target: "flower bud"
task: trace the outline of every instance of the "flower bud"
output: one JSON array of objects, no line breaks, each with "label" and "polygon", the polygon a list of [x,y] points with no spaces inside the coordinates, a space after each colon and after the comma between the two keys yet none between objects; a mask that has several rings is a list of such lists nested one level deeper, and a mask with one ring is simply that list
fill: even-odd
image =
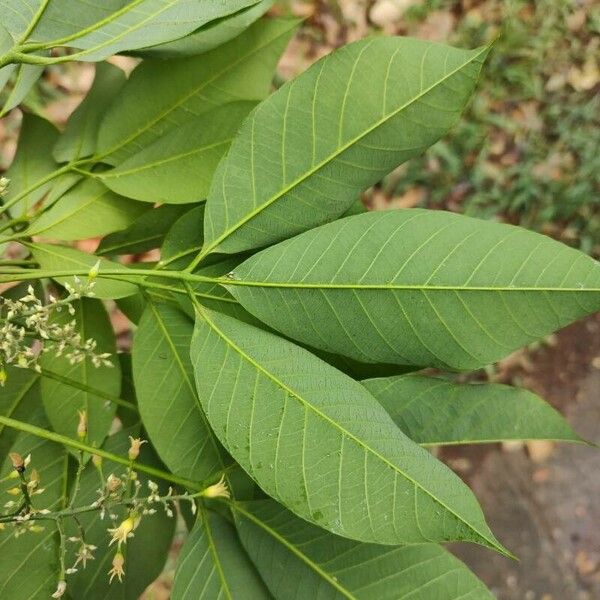
[{"label": "flower bud", "polygon": [[136,460],[140,452],[140,448],[142,444],[146,443],[146,441],[139,438],[134,438],[129,436],[130,443],[130,447],[128,453],[128,458],[132,461]]},{"label": "flower bud", "polygon": [[17,453],[9,453],[9,457],[12,463],[13,467],[17,472],[21,473],[25,471],[25,462],[21,455]]},{"label": "flower bud", "polygon": [[87,422],[88,424],[87,416],[87,412],[84,410],[78,412],[79,416],[79,420],[77,428],[77,435],[80,440],[84,440],[87,435]]}]

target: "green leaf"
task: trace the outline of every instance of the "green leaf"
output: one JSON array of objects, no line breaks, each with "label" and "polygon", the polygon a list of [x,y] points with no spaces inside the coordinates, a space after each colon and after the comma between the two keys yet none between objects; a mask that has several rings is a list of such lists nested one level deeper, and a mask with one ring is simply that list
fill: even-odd
[{"label": "green leaf", "polygon": [[[154,581],[163,570],[172,542],[176,520],[168,517],[162,507],[157,506],[157,514],[144,516],[123,550],[125,561],[123,583],[114,580],[110,584],[108,573],[116,550],[115,545],[109,546],[110,535],[106,529],[114,526],[109,518],[101,519],[99,511],[81,514],[79,518],[85,531],[86,543],[98,546],[94,554],[95,559],[67,579],[69,590],[73,599],[138,600],[148,585]],[[77,505],[88,505],[97,500],[98,496],[99,479],[97,469],[90,463],[82,475],[80,492],[77,497]],[[126,455],[129,445],[128,436],[139,437],[139,428],[133,428],[121,431],[107,439],[103,448],[118,455]],[[161,465],[147,443],[141,447],[139,462],[155,466]],[[126,469],[104,462],[105,473],[112,473],[126,480]],[[147,476],[139,472],[138,477],[142,486],[139,495],[148,496]],[[123,506],[111,509],[117,516],[117,524],[127,515]],[[74,550],[78,549],[76,544],[69,544],[70,553],[67,557],[67,565],[75,563]],[[68,535],[80,535],[72,521]],[[158,481],[161,496],[166,494],[166,486]]]},{"label": "green leaf", "polygon": [[[5,196],[6,202],[25,191],[32,185],[54,172],[58,167],[52,156],[52,149],[59,135],[58,130],[48,121],[36,115],[25,113],[23,119],[15,158],[5,175],[11,181],[9,189]],[[19,217],[29,212],[32,207],[47,193],[51,184],[48,182],[25,196],[10,209],[12,217]]]},{"label": "green leaf", "polygon": [[[60,271],[80,269],[89,270],[100,260],[100,270],[107,269],[123,271],[123,275],[127,275],[127,268],[119,263],[115,263],[103,258],[98,259],[95,255],[80,251],[69,247],[46,244],[36,243],[30,245],[31,253],[42,269],[49,271]],[[94,293],[98,298],[107,299],[116,299],[136,294],[139,288],[135,284],[124,281],[100,278],[95,282]],[[52,279],[62,284],[69,283],[73,285],[73,277],[59,276]]]},{"label": "green leaf", "polygon": [[275,66],[283,50],[298,24],[296,20],[277,19],[258,22],[237,38],[228,44],[202,56],[167,61],[161,60],[147,60],[134,70],[122,92],[111,105],[103,122],[100,132],[97,151],[104,162],[115,165],[141,150],[173,127],[181,124],[216,106],[239,100],[257,100],[266,96],[269,90]]},{"label": "green leaf", "polygon": [[[4,365],[7,376],[6,382],[0,391],[0,415],[16,419],[28,419],[31,407],[41,405],[39,375],[31,370],[18,368]],[[6,457],[18,434],[17,432],[0,424],[0,457]]]},{"label": "green leaf", "polygon": [[166,235],[161,248],[161,260],[159,264],[163,266],[169,265],[170,269],[184,268],[191,262],[191,258],[202,248],[203,238],[203,222],[205,205],[201,205],[190,210],[173,224]]},{"label": "green leaf", "polygon": [[350,44],[324,58],[294,80],[286,84],[257,107],[242,127],[227,156],[218,169],[208,199],[205,226],[206,254],[214,251],[232,253],[267,245],[338,217],[347,211],[361,191],[378,181],[394,167],[420,153],[443,135],[454,123],[470,97],[489,47],[468,51],[420,40],[396,37],[381,37]]},{"label": "green leaf", "polygon": [[125,73],[119,68],[108,63],[98,63],[95,68],[95,76],[93,84],[89,92],[68,120],[65,130],[60,136],[53,150],[54,159],[58,162],[68,162],[90,156],[95,152],[98,133],[100,123],[112,99],[119,94],[126,80]]},{"label": "green leaf", "polygon": [[242,598],[246,600],[268,600],[271,596],[247,556],[238,538],[234,527],[223,517],[216,513],[200,507],[197,521],[182,549],[177,563],[171,600],[212,600],[218,598]]},{"label": "green leaf", "polygon": [[397,547],[359,543],[330,534],[302,520],[271,500],[233,504],[238,531],[243,544],[275,598],[307,598],[316,597],[320,600],[332,599],[397,600],[404,597],[419,600],[443,599],[448,600],[491,600],[493,596],[479,579],[461,562],[440,546],[433,544],[419,544]]},{"label": "green leaf", "polygon": [[166,42],[185,36],[204,24],[232,13],[253,4],[257,0],[204,0],[200,2],[192,0],[113,0],[109,2],[78,0],[62,0],[42,1],[4,0],[0,6],[3,13],[8,12],[6,27],[10,31],[25,34],[14,37],[16,41],[23,38],[40,43],[46,48],[65,46],[82,50],[72,55],[78,59],[91,61],[101,60],[119,52]]},{"label": "green leaf", "polygon": [[105,185],[114,191],[127,197],[148,202],[173,203],[172,204],[197,202],[206,198],[214,172],[220,160],[227,150],[241,123],[256,103],[252,102],[234,102],[208,111],[171,130],[138,152],[127,159],[116,168],[99,175]]},{"label": "green leaf", "polygon": [[472,443],[487,443],[508,440],[520,440],[543,439],[582,442],[580,438],[560,414],[538,396],[526,390],[498,384],[460,384],[438,378],[415,375],[370,379],[362,382],[387,411],[398,426],[412,439],[420,444],[433,445]]},{"label": "green leaf", "polygon": [[86,239],[103,235],[127,228],[148,209],[148,205],[115,194],[96,179],[85,179],[69,190],[46,211],[33,221],[24,234],[28,236],[40,236],[68,241]]},{"label": "green leaf", "polygon": [[[90,388],[96,389],[113,396],[120,396],[121,376],[119,362],[116,357],[115,335],[103,304],[97,300],[85,298],[72,303],[76,313],[72,318],[65,310],[57,316],[56,322],[67,325],[73,318],[76,322],[76,329],[83,341],[91,338],[96,340],[96,353],[111,353],[111,360],[113,367],[104,366],[94,367],[90,358],[85,358],[81,363],[71,364],[66,356],[56,356],[54,352],[42,355],[40,361],[42,368],[76,381]],[[74,388],[63,383],[49,378],[41,378],[42,399],[49,421],[56,432],[72,438],[77,438],[78,411],[86,410],[88,418],[87,444],[100,446],[109,432],[116,409],[116,405],[95,394]]]},{"label": "green leaf", "polygon": [[593,259],[545,236],[504,224],[486,222],[442,211],[409,209],[352,216],[313,230],[258,253],[239,266],[227,280],[229,292],[252,314],[285,335],[326,351],[343,354],[360,361],[405,364],[469,370],[489,364],[583,316],[600,309],[600,265]]},{"label": "green leaf", "polygon": [[402,433],[383,409],[363,386],[293,343],[221,314],[203,309],[197,319],[191,350],[199,398],[213,428],[223,445],[264,491],[303,518],[339,535],[362,541],[386,544],[416,543],[427,541],[469,540],[503,551],[486,524],[475,497],[456,475]]},{"label": "green leaf", "polygon": [[97,254],[103,255],[112,254],[138,254],[159,247],[173,224],[188,211],[190,207],[166,205],[145,212],[127,228],[121,231],[113,233],[102,240],[97,250]]},{"label": "green leaf", "polygon": [[[26,531],[15,539],[13,525],[7,525],[0,533],[0,571],[3,575],[0,581],[0,596],[4,600],[47,600],[56,589],[59,571],[58,558],[58,536],[54,524],[50,521],[43,522],[44,530],[40,532]],[[31,469],[35,469],[41,474],[40,487],[44,489],[43,494],[33,496],[33,506],[39,509],[58,510],[64,506],[63,492],[67,455],[60,446],[28,434],[18,433],[12,439],[11,452],[16,452],[24,456],[31,455]],[[49,427],[39,400],[39,391],[25,395],[22,399],[20,411],[26,414],[27,422],[43,427]],[[16,485],[15,479],[1,481],[13,468],[10,459],[3,453],[3,461],[0,469],[0,495],[5,501],[14,498],[5,492]],[[0,447],[4,447],[3,442],[4,432],[0,432]]]},{"label": "green leaf", "polygon": [[164,463],[174,472],[187,478],[199,481],[208,479],[223,468],[222,450],[207,422],[196,393],[189,350],[193,332],[193,323],[182,313],[171,306],[148,301],[134,338],[133,347],[133,372],[139,408],[144,425],[153,444]]},{"label": "green leaf", "polygon": [[173,58],[201,54],[213,49],[233,39],[239,35],[253,23],[266,13],[273,4],[275,0],[260,0],[259,2],[230,16],[211,22],[185,37],[173,41],[137,51],[136,55],[153,58]]},{"label": "green leaf", "polygon": [[[8,112],[20,104],[41,76],[45,68],[34,65],[21,64],[19,65],[10,65],[1,70],[0,69],[0,81],[6,77],[11,78],[11,86],[9,91],[3,101],[0,110],[0,118],[4,117]],[[6,73],[1,73],[4,69]]]}]

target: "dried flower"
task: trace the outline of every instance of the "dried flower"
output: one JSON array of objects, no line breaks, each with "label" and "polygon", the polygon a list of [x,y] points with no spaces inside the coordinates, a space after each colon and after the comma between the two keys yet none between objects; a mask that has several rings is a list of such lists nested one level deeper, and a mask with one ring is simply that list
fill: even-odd
[{"label": "dried flower", "polygon": [[106,483],[107,490],[111,493],[115,492],[120,488],[122,484],[122,480],[111,473],[108,477]]},{"label": "dried flower", "polygon": [[140,452],[140,448],[142,444],[147,443],[146,441],[139,438],[134,438],[129,436],[130,443],[130,447],[128,453],[128,458],[132,461],[136,460]]},{"label": "dried flower", "polygon": [[227,486],[225,482],[225,477],[226,476],[222,475],[221,479],[215,484],[207,488],[202,492],[201,496],[208,498],[214,498],[223,497],[229,499],[230,497],[230,493]]},{"label": "dried flower", "polygon": [[20,473],[24,472],[26,467],[25,462],[21,455],[17,453],[9,453],[9,457],[15,470]]},{"label": "dried flower", "polygon": [[56,591],[52,594],[52,598],[53,598],[57,599],[62,597],[65,593],[67,586],[66,581],[62,580],[61,579],[58,583]]},{"label": "dried flower", "polygon": [[80,440],[84,440],[87,435],[87,426],[88,424],[87,413],[84,409],[78,412],[79,416],[79,420],[77,428],[77,435]]},{"label": "dried flower", "polygon": [[124,555],[118,550],[115,555],[112,562],[112,567],[108,573],[110,576],[109,582],[112,583],[113,578],[116,576],[121,584],[124,573],[124,561],[125,563]]}]

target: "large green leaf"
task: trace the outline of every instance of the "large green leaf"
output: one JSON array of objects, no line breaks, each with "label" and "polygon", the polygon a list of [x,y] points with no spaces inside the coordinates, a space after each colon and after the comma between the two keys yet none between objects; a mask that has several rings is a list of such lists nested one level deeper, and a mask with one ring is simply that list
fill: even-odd
[{"label": "large green leaf", "polygon": [[378,181],[395,166],[420,153],[443,135],[456,120],[469,99],[489,48],[467,51],[411,38],[383,37],[352,43],[323,59],[261,103],[244,124],[229,153],[218,169],[208,199],[205,226],[206,247],[203,254],[214,251],[232,253],[267,245],[338,217],[347,211],[362,190]]},{"label": "large green leaf", "polygon": [[256,4],[224,18],[211,22],[189,35],[173,41],[140,50],[136,54],[144,57],[167,58],[196,55],[209,51],[231,40],[239,35],[266,12],[273,4],[275,0],[260,0]]},{"label": "large green leaf", "polygon": [[193,330],[193,322],[184,314],[171,306],[148,301],[134,338],[133,349],[133,372],[139,409],[147,432],[162,460],[172,471],[190,479],[201,481],[206,480],[223,468],[222,451],[202,411],[195,389],[189,351]]},{"label": "large green leaf", "polygon": [[65,241],[85,239],[105,235],[112,232],[125,229],[148,209],[147,205],[118,195],[96,180],[92,179],[85,179],[69,190],[46,211],[33,221],[25,232],[27,236],[42,236],[46,238],[53,238]]},{"label": "large green leaf", "polygon": [[[69,247],[37,243],[31,245],[31,252],[42,269],[49,271],[81,270],[91,270],[100,259],[100,269],[115,269],[127,274],[127,268],[119,263],[111,262],[103,258],[99,259],[95,256]],[[136,294],[139,290],[137,285],[124,281],[101,278],[97,280],[93,291],[98,298],[107,299],[117,299]],[[68,283],[73,285],[73,277],[59,276],[53,279],[62,284]],[[86,276],[81,276],[82,280]]]},{"label": "large green leaf", "polygon": [[214,512],[200,508],[198,518],[194,527],[182,549],[177,563],[171,600],[211,600],[222,598],[245,600],[268,600],[271,596],[247,556],[237,536],[235,529],[225,518]]},{"label": "large green leaf", "polygon": [[300,347],[269,333],[221,314],[204,310],[198,316],[191,349],[198,395],[215,433],[236,460],[267,493],[307,520],[340,535],[363,541],[387,544],[416,543],[426,541],[471,540],[503,551],[487,526],[475,497],[454,473],[403,434],[383,409],[363,386]]},{"label": "large green leaf", "polygon": [[291,597],[329,599],[397,600],[401,598],[416,600],[442,599],[447,600],[491,600],[493,596],[479,579],[462,563],[441,547],[434,544],[422,544],[394,547],[356,542],[325,533],[321,529],[302,520],[271,500],[233,504],[238,531],[246,549],[275,598],[283,600]]},{"label": "large green leaf", "polygon": [[419,443],[428,445],[474,443],[484,443],[507,440],[547,439],[570,441],[582,441],[560,414],[536,395],[526,390],[498,384],[460,384],[439,378],[416,375],[370,379],[362,382],[387,411],[395,422],[410,438]]},{"label": "large green leaf", "polygon": [[[24,192],[31,186],[49,175],[58,168],[52,156],[52,149],[59,135],[58,130],[48,121],[36,115],[25,113],[23,119],[15,158],[5,175],[11,182],[9,190],[5,195],[7,201]],[[46,194],[51,184],[46,183],[25,196],[10,209],[11,215],[17,217],[24,215]]]},{"label": "large green leaf", "polygon": [[67,162],[86,157],[91,155],[95,152],[98,133],[100,123],[112,99],[118,95],[126,80],[125,73],[119,68],[108,63],[98,63],[95,68],[95,77],[92,87],[81,103],[68,120],[66,127],[54,146],[53,155],[57,162]]},{"label": "large green leaf", "polygon": [[45,47],[64,46],[81,49],[73,57],[84,60],[101,60],[121,51],[159,44],[185,36],[204,24],[232,13],[255,3],[258,0],[201,0],[106,0],[100,1],[70,0],[4,0],[0,4],[0,11],[6,20],[5,26],[13,35],[16,42],[26,41],[40,43]]},{"label": "large green leaf", "polygon": [[[4,600],[47,600],[56,589],[59,571],[58,558],[58,536],[54,524],[49,520],[42,524],[44,528],[41,532],[26,532],[15,539],[13,525],[8,525],[0,531],[0,597]],[[24,457],[31,454],[30,469],[36,469],[40,475],[40,486],[45,491],[40,495],[33,496],[33,506],[38,509],[60,510],[64,505],[63,491],[67,456],[61,447],[29,434],[20,433],[11,438],[10,451],[19,453]],[[28,422],[41,427],[49,427],[39,400],[39,392],[27,394],[22,398],[20,411],[25,414]],[[3,499],[2,504],[13,498],[5,492],[16,485],[14,478],[0,483],[0,495]],[[2,453],[2,464],[0,470],[0,480],[12,470],[12,464],[6,454]],[[4,448],[3,439],[6,433],[0,430],[0,447]],[[0,396],[5,395],[3,389]],[[10,512],[4,508],[2,512]]]},{"label": "large green leaf", "polygon": [[254,255],[230,274],[228,288],[247,310],[273,328],[309,345],[360,360],[468,370],[481,367],[583,316],[600,309],[600,266],[594,259],[544,236],[501,223],[487,222],[442,211],[408,210],[360,214],[317,228]]},{"label": "large green leaf", "polygon": [[[99,300],[84,298],[73,303],[76,313],[72,318],[65,310],[57,316],[56,321],[64,325],[72,319],[76,321],[77,332],[81,335],[82,340],[93,339],[97,342],[96,353],[111,353],[112,367],[104,366],[94,367],[90,358],[85,358],[82,362],[73,364],[64,356],[57,356],[52,352],[43,355],[40,361],[43,368],[57,374],[76,381],[90,388],[99,390],[112,396],[119,396],[121,383],[121,375],[119,363],[115,355],[116,351],[115,338],[111,324],[105,309]],[[49,421],[56,432],[72,438],[77,438],[78,411],[85,410],[88,417],[87,444],[101,446],[111,426],[116,410],[116,405],[95,394],[72,387],[54,379],[42,378],[41,386],[43,403]]]},{"label": "large green leaf", "polygon": [[[175,519],[168,516],[161,506],[156,506],[157,514],[143,516],[139,525],[123,550],[125,557],[125,573],[122,584],[115,580],[110,584],[108,574],[116,548],[109,545],[110,535],[106,530],[114,525],[109,518],[102,519],[98,510],[80,515],[79,519],[85,531],[86,542],[97,546],[93,559],[85,569],[79,568],[78,572],[67,577],[68,589],[73,599],[138,600],[147,586],[159,576],[163,569],[171,546],[175,527]],[[97,469],[90,463],[82,475],[80,492],[77,497],[75,506],[89,505],[97,499],[99,483]],[[139,428],[123,430],[107,439],[103,448],[117,455],[126,456],[129,445],[128,436],[140,437]],[[139,459],[141,463],[154,466],[161,465],[149,444],[143,444]],[[126,479],[126,469],[105,461],[103,467],[106,475],[111,473]],[[112,509],[118,523],[126,516],[127,507],[119,506]],[[142,473],[137,473],[142,486],[140,495],[148,496],[147,476]],[[68,544],[67,565],[73,564],[77,544]],[[69,523],[68,535],[80,535],[72,519]],[[158,480],[160,495],[165,495],[168,487]]]},{"label": "large green leaf", "polygon": [[166,61],[162,60],[144,61],[132,74],[122,92],[111,105],[103,122],[100,132],[97,151],[104,161],[113,164],[118,164],[130,156],[138,152],[172,128],[216,106],[239,100],[256,100],[265,97],[269,90],[275,66],[280,55],[297,25],[297,20],[265,20],[255,24],[243,34],[228,44],[202,56]]},{"label": "large green leaf", "polygon": [[165,205],[160,207],[148,210],[127,228],[121,231],[113,233],[102,240],[97,250],[97,254],[109,255],[134,254],[157,248],[161,245],[171,227],[190,208],[185,206]]},{"label": "large green leaf", "polygon": [[156,203],[186,203],[197,202],[206,198],[214,172],[220,160],[227,150],[241,123],[256,103],[247,101],[227,104],[208,111],[171,130],[126,160],[117,167],[100,175],[101,179],[109,188],[122,195],[139,200]]}]

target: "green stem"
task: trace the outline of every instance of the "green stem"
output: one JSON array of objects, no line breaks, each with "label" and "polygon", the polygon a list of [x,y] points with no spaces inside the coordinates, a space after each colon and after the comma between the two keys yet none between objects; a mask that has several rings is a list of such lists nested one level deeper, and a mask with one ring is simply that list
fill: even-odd
[{"label": "green stem", "polygon": [[[82,442],[36,426],[7,417],[0,415],[0,424],[59,444],[98,456],[128,467],[130,462],[128,458],[114,454],[101,448],[96,448]],[[206,486],[199,482],[193,481],[159,469],[140,463],[136,463],[136,469],[147,474],[184,487],[198,491],[203,490]]]},{"label": "green stem", "polygon": [[42,368],[41,375],[43,377],[57,381],[66,385],[88,393],[127,409],[133,412],[138,412],[137,406],[133,403],[115,396],[113,396],[101,390],[96,389],[69,378],[63,376],[59,374]]}]

